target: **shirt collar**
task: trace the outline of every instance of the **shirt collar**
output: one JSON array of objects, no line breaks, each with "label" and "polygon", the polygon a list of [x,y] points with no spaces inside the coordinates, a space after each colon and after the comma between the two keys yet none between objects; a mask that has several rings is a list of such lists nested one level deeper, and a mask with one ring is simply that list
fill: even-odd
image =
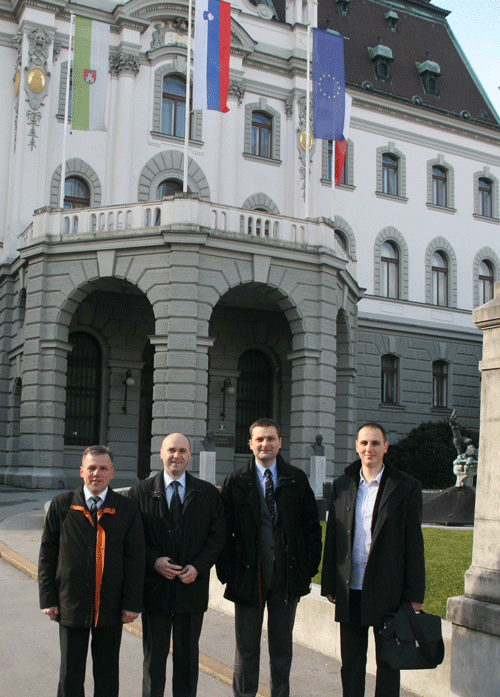
[{"label": "shirt collar", "polygon": [[[85,500],[87,503],[94,495],[94,494],[88,490],[88,488],[84,485],[83,489]],[[105,501],[109,487],[107,487],[104,491],[97,495],[101,500],[102,504]]]},{"label": "shirt collar", "polygon": [[275,479],[277,474],[277,461],[275,460],[273,464],[271,466],[267,467],[264,466],[255,461],[256,468],[260,478],[263,479],[265,476],[265,472],[268,468],[271,472],[271,476],[272,474],[273,479]]},{"label": "shirt collar", "polygon": [[184,472],[179,479],[175,480],[168,474],[164,471],[164,475],[165,489],[166,490],[171,483],[175,481],[179,482],[180,486],[184,488],[185,491],[186,487],[186,473]]},{"label": "shirt collar", "polygon": [[362,467],[360,469],[360,485],[368,486],[376,484],[378,487],[380,484],[381,480],[385,467],[384,463],[383,465],[382,463],[382,468],[376,478],[372,479],[371,482],[368,483],[364,477]]}]

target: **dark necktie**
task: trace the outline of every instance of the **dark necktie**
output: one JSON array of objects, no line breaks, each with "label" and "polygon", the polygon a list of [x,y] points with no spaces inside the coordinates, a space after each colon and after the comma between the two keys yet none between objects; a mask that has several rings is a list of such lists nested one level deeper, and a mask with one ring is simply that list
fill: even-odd
[{"label": "dark necktie", "polygon": [[97,518],[98,504],[101,500],[102,499],[98,496],[92,496],[90,499],[92,503],[90,510],[90,512],[93,522],[95,528],[97,524]]},{"label": "dark necktie", "polygon": [[179,492],[179,481],[174,481],[170,484],[172,484],[174,490],[171,498],[170,505],[170,513],[174,530],[174,535],[177,545],[180,541],[181,531],[181,511],[182,507]]},{"label": "dark necktie", "polygon": [[274,521],[275,517],[275,507],[274,486],[272,477],[270,469],[266,469],[265,472],[266,481],[265,488],[265,498],[268,509],[272,520]]}]

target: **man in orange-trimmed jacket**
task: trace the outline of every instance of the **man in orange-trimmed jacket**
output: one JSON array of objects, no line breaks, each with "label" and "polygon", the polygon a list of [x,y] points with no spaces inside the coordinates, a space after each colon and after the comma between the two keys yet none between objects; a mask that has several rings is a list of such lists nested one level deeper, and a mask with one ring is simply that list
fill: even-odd
[{"label": "man in orange-trimmed jacket", "polygon": [[92,649],[94,682],[94,697],[118,697],[119,654],[123,624],[132,622],[142,609],[142,596],[145,562],[144,537],[139,509],[135,502],[112,491],[109,484],[114,475],[112,452],[104,446],[91,446],[84,451],[80,471],[84,484],[76,490],[58,495],[51,502],[46,518],[41,544],[39,560],[39,589],[41,610],[51,619],[59,622],[61,657],[58,697],[81,697],[84,693],[85,668],[90,636]]}]

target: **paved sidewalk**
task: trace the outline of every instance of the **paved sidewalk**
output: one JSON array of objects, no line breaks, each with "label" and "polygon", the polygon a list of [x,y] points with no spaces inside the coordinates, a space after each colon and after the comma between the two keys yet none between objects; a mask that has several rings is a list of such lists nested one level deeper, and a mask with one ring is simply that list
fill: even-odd
[{"label": "paved sidewalk", "polygon": [[[7,696],[21,694],[25,697],[53,697],[56,691],[59,657],[57,624],[48,620],[38,609],[38,591],[34,577],[43,522],[43,505],[55,494],[60,492],[17,489],[0,485],[0,582],[2,590],[0,597],[0,616],[2,620],[0,635],[0,694]],[[233,618],[225,613],[207,610],[200,642],[200,674],[198,694],[202,697],[231,697],[232,668],[234,653],[234,637]],[[291,679],[291,697],[341,697],[340,664],[334,659],[295,643]],[[137,635],[140,631],[140,622],[135,622],[136,635],[126,631],[123,635],[121,655],[121,697],[139,697],[141,690],[141,673],[142,651],[141,642]],[[260,697],[270,697],[267,645],[267,633],[263,632]],[[374,695],[374,676],[367,675],[366,697]],[[92,695],[92,678],[89,664],[86,686],[87,695]],[[170,695],[171,663],[169,659],[166,695]],[[401,690],[401,697],[412,697],[411,693]]]}]

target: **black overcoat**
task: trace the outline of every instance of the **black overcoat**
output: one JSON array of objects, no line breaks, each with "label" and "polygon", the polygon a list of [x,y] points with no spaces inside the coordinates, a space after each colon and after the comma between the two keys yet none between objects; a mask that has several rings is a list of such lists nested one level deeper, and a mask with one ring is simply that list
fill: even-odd
[{"label": "black overcoat", "polygon": [[[207,610],[208,604],[210,571],[223,547],[225,540],[225,527],[222,502],[217,488],[208,482],[197,478],[186,472],[186,493],[183,501],[180,549],[174,552],[173,528],[170,517],[165,491],[164,474],[162,470],[154,476],[133,486],[128,495],[139,504],[143,523],[146,546],[146,573],[144,589],[144,606],[150,613],[167,612],[201,613]],[[177,578],[168,580],[153,568],[158,557],[169,557],[181,566],[192,565],[199,574],[192,584],[184,584]]]},{"label": "black overcoat", "polygon": [[[260,568],[261,522],[261,504],[254,457],[248,464],[228,475],[222,487],[221,493],[224,504],[228,537],[226,547],[217,564],[217,571],[220,582],[227,584],[224,596],[231,601],[250,606],[262,606]],[[277,460],[277,484],[275,492],[276,504],[282,526],[283,544],[286,561],[286,593],[289,598],[298,598],[310,592],[311,579],[318,571],[322,548],[321,529],[315,497],[304,471],[287,463],[279,454]]]},{"label": "black overcoat", "polygon": [[[372,525],[372,539],[362,587],[361,600],[361,621],[364,626],[377,626],[386,613],[398,610],[403,599],[420,603],[424,600],[425,582],[424,548],[421,528],[422,506],[421,485],[417,480],[401,472],[389,463],[385,463],[383,488]],[[322,571],[322,595],[332,595],[335,599],[337,621],[345,623],[349,621],[349,592],[352,552],[354,535],[355,508],[361,465],[359,460],[346,468],[344,475],[334,481],[329,510]]]},{"label": "black overcoat", "polygon": [[[92,627],[94,613],[94,593],[96,578],[96,530],[92,524],[85,500],[82,486],[75,491],[60,494],[52,499],[47,513],[42,536],[39,559],[39,589],[41,609],[58,606],[59,610],[58,621],[67,627]],[[110,626],[121,622],[122,610],[141,613],[145,559],[144,540],[140,514],[136,503],[108,488],[106,498],[99,512],[99,524],[104,532],[102,543],[104,547],[104,558],[97,627]]]}]

